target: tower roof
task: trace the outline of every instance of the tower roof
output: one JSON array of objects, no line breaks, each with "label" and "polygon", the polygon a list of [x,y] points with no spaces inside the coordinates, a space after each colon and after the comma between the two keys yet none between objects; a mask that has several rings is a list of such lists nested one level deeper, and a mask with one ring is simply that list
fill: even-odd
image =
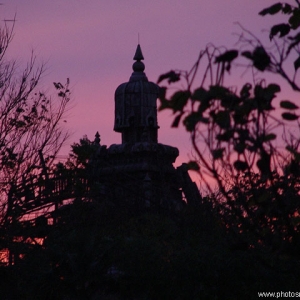
[{"label": "tower roof", "polygon": [[144,63],[140,60],[144,60],[144,59],[140,45],[138,43],[135,54],[133,58],[135,60],[136,60],[133,64],[132,68],[134,72],[132,78],[129,79],[135,79],[136,75],[138,78],[145,77],[146,77],[144,73],[145,67]]},{"label": "tower roof", "polygon": [[114,131],[122,133],[122,143],[150,142],[157,143],[157,132],[158,128],[157,119],[157,107],[156,102],[159,92],[159,88],[154,82],[149,82],[144,72],[145,66],[142,61],[144,58],[140,45],[138,44],[133,58],[135,61],[132,67],[133,71],[129,80],[129,81],[118,86],[115,93],[115,116]]},{"label": "tower roof", "polygon": [[137,61],[144,60],[144,59],[140,45],[139,43],[137,46],[137,48],[133,59]]}]

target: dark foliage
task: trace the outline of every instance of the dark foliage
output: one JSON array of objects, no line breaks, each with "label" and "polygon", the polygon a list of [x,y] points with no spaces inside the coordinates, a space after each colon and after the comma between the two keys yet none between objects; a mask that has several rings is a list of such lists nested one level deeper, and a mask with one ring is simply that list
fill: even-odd
[{"label": "dark foliage", "polygon": [[[35,225],[43,239],[42,243],[30,244],[20,250],[23,254],[13,266],[0,266],[0,274],[3,279],[0,284],[1,298],[7,299],[172,299],[257,299],[257,291],[298,291],[300,275],[299,255],[300,245],[300,208],[299,135],[289,131],[287,125],[292,124],[298,129],[298,105],[289,100],[283,100],[277,105],[276,100],[281,88],[277,83],[267,84],[265,80],[256,80],[239,88],[225,87],[224,79],[239,58],[246,60],[254,72],[274,73],[285,79],[294,91],[299,91],[296,73],[300,65],[298,57],[294,62],[294,75],[290,76],[282,69],[291,53],[298,53],[300,34],[291,35],[300,25],[299,4],[295,5],[277,3],[260,11],[261,16],[274,15],[281,12],[289,17],[288,22],[275,25],[270,29],[271,41],[284,40],[287,48],[279,48],[279,59],[252,35],[250,39],[240,36],[243,51],[234,49],[225,51],[210,46],[200,53],[198,60],[189,72],[171,71],[161,75],[157,82],[171,84],[185,80],[186,88],[178,90],[169,97],[167,87],[161,87],[160,110],[169,109],[174,113],[173,127],[183,125],[190,134],[195,157],[188,165],[189,169],[197,171],[210,192],[196,208],[187,206],[179,212],[153,211],[135,211],[129,206],[121,206],[112,199],[97,197],[76,197],[55,211],[55,223],[49,227],[43,218],[37,219]],[[90,162],[95,154],[96,148],[94,143],[85,138],[72,146],[72,152],[67,163],[57,165],[54,171],[58,174],[73,175],[80,171],[91,174]],[[201,62],[206,59],[206,66],[203,75],[203,81],[194,88],[193,84]],[[218,189],[216,193],[207,180],[207,175],[214,179]],[[8,150],[5,156],[9,159],[15,159],[14,152]],[[89,187],[97,191],[98,185]],[[274,114],[280,109],[281,114]]]},{"label": "dark foliage", "polygon": [[[299,258],[300,237],[299,218],[300,213],[299,168],[299,135],[294,132],[299,130],[297,104],[289,100],[283,100],[278,103],[276,98],[281,90],[278,83],[267,84],[265,80],[257,80],[255,75],[270,72],[279,76],[289,84],[294,91],[300,91],[297,79],[297,72],[299,65],[299,33],[295,32],[300,26],[299,2],[296,6],[278,3],[261,11],[260,16],[273,15],[281,12],[289,17],[288,23],[275,24],[270,30],[270,38],[275,46],[267,48],[250,32],[242,27],[242,32],[239,36],[239,44],[243,50],[221,50],[210,45],[200,53],[198,59],[189,72],[178,71],[181,75],[180,81],[185,83],[186,88],[180,89],[169,96],[167,87],[163,87],[165,93],[160,97],[161,109],[170,109],[174,114],[173,128],[183,125],[190,134],[195,158],[190,162],[191,170],[196,170],[210,194],[207,198],[228,235],[229,249],[242,251],[257,266],[270,265],[283,271],[291,266],[291,261]],[[244,84],[241,88],[229,87],[224,84],[225,78],[234,64],[245,58],[254,74],[254,82]],[[288,75],[283,68],[296,53],[298,58],[294,61],[294,74]],[[196,76],[200,71],[199,64],[204,65],[203,80],[194,89]],[[264,275],[256,273],[262,284],[261,290],[269,285],[262,279]],[[218,192],[214,192],[211,177],[217,186]],[[287,278],[283,278],[281,283],[288,285]],[[238,280],[241,291],[243,282]],[[254,252],[259,256],[250,258]],[[294,131],[288,129],[291,123]],[[294,274],[298,279],[300,274]]]},{"label": "dark foliage", "polygon": [[2,287],[3,295],[7,295],[7,299],[21,295],[22,299],[105,299],[158,299],[239,299],[245,297],[256,300],[258,290],[296,290],[299,276],[298,262],[290,257],[279,257],[267,252],[263,253],[256,250],[246,250],[242,243],[238,244],[226,236],[211,211],[208,202],[197,209],[187,208],[174,218],[163,214],[145,213],[133,216],[130,211],[120,209],[110,202],[86,202],[78,200],[61,212],[60,222],[51,230],[42,246],[36,247],[23,258],[22,262],[11,267],[1,269],[6,275],[5,283]]}]

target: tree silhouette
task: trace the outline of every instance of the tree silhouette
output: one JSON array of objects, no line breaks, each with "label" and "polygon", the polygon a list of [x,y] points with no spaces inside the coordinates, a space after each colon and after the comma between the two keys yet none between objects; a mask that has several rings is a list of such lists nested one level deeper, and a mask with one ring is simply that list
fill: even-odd
[{"label": "tree silhouette", "polygon": [[[299,106],[290,100],[281,100],[278,107],[277,97],[281,90],[279,83],[269,83],[260,77],[271,72],[288,83],[294,91],[299,92],[299,84],[297,75],[299,60],[299,35],[296,31],[300,25],[299,3],[295,6],[278,3],[261,11],[260,15],[273,15],[280,12],[290,17],[287,23],[272,26],[270,33],[271,47],[268,47],[252,33],[240,25],[241,31],[238,37],[238,49],[228,49],[209,45],[201,51],[196,62],[190,71],[171,71],[160,76],[158,82],[168,81],[169,85],[179,81],[186,86],[170,95],[167,85],[161,87],[160,110],[169,109],[175,116],[172,126],[177,128],[181,122],[190,134],[195,160],[189,163],[190,169],[196,170],[211,194],[207,199],[212,201],[227,229],[246,247],[266,247],[277,253],[296,253],[299,249],[299,171],[299,127],[297,110]],[[226,85],[226,78],[241,65],[246,65],[246,69],[252,69],[253,81],[245,83],[240,87]],[[214,179],[220,194],[214,194],[214,188],[209,177]],[[196,79],[201,71],[202,80],[197,86]],[[293,67],[287,69],[287,67],[292,61]],[[280,117],[278,111],[282,112]]]},{"label": "tree silhouette", "polygon": [[[70,100],[69,79],[65,86],[60,83],[54,83],[57,93],[57,99],[53,99],[45,94],[38,86],[45,69],[44,65],[37,66],[36,59],[33,53],[24,70],[19,70],[16,61],[6,59],[13,35],[14,27],[14,22],[10,22],[11,26],[6,23],[0,30],[0,128],[0,228],[2,240],[1,247],[6,249],[13,234],[13,225],[24,213],[22,207],[14,205],[17,200],[21,203],[30,200],[35,191],[29,184],[38,178],[47,177],[47,173],[62,145],[68,136],[68,133],[64,131],[62,126],[63,118]],[[23,186],[22,195],[18,195],[17,187]]]}]

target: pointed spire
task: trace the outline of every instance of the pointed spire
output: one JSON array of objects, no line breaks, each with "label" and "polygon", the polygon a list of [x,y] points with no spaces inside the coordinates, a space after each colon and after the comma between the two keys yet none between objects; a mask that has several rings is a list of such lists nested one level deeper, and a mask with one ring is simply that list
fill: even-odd
[{"label": "pointed spire", "polygon": [[144,60],[144,59],[140,45],[139,43],[137,46],[137,48],[133,59],[137,61],[139,61]]},{"label": "pointed spire", "polygon": [[140,61],[144,59],[140,45],[138,43],[137,48],[133,59],[136,60],[133,64],[133,66],[132,67],[134,72],[138,72],[143,73],[144,69],[145,71],[145,66],[143,62]]},{"label": "pointed spire", "polygon": [[101,141],[99,132],[97,131],[95,135],[94,144],[96,145],[100,145],[100,141]]}]

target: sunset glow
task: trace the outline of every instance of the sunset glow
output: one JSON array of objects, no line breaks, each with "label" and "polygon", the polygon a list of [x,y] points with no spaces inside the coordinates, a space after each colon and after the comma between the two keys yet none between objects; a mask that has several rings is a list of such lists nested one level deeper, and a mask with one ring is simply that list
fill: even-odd
[{"label": "sunset glow", "polygon": [[[240,31],[235,22],[239,22],[260,36],[262,28],[269,29],[269,18],[261,18],[257,15],[261,7],[261,1],[216,0],[194,1],[151,1],[99,1],[93,0],[88,2],[69,0],[61,1],[12,0],[3,2],[1,8],[1,19],[13,19],[16,14],[15,36],[8,52],[11,58],[17,59],[19,65],[25,64],[33,50],[40,62],[46,62],[47,68],[43,81],[45,90],[51,90],[53,80],[64,82],[70,77],[73,100],[73,106],[66,119],[66,128],[73,133],[61,154],[66,155],[70,149],[70,145],[86,134],[91,140],[99,130],[102,144],[120,143],[121,136],[113,131],[114,101],[114,91],[119,84],[128,81],[132,71],[133,56],[139,37],[145,59],[146,73],[149,80],[155,82],[160,74],[171,69],[189,69],[193,64],[200,50],[210,42],[219,45],[233,46],[237,39],[232,33]],[[159,142],[179,147],[180,153],[176,165],[188,160],[191,148],[188,135],[183,128],[177,129],[169,128],[173,118],[169,111],[158,114],[159,122]],[[274,2],[269,0],[264,2],[265,6]]]}]

